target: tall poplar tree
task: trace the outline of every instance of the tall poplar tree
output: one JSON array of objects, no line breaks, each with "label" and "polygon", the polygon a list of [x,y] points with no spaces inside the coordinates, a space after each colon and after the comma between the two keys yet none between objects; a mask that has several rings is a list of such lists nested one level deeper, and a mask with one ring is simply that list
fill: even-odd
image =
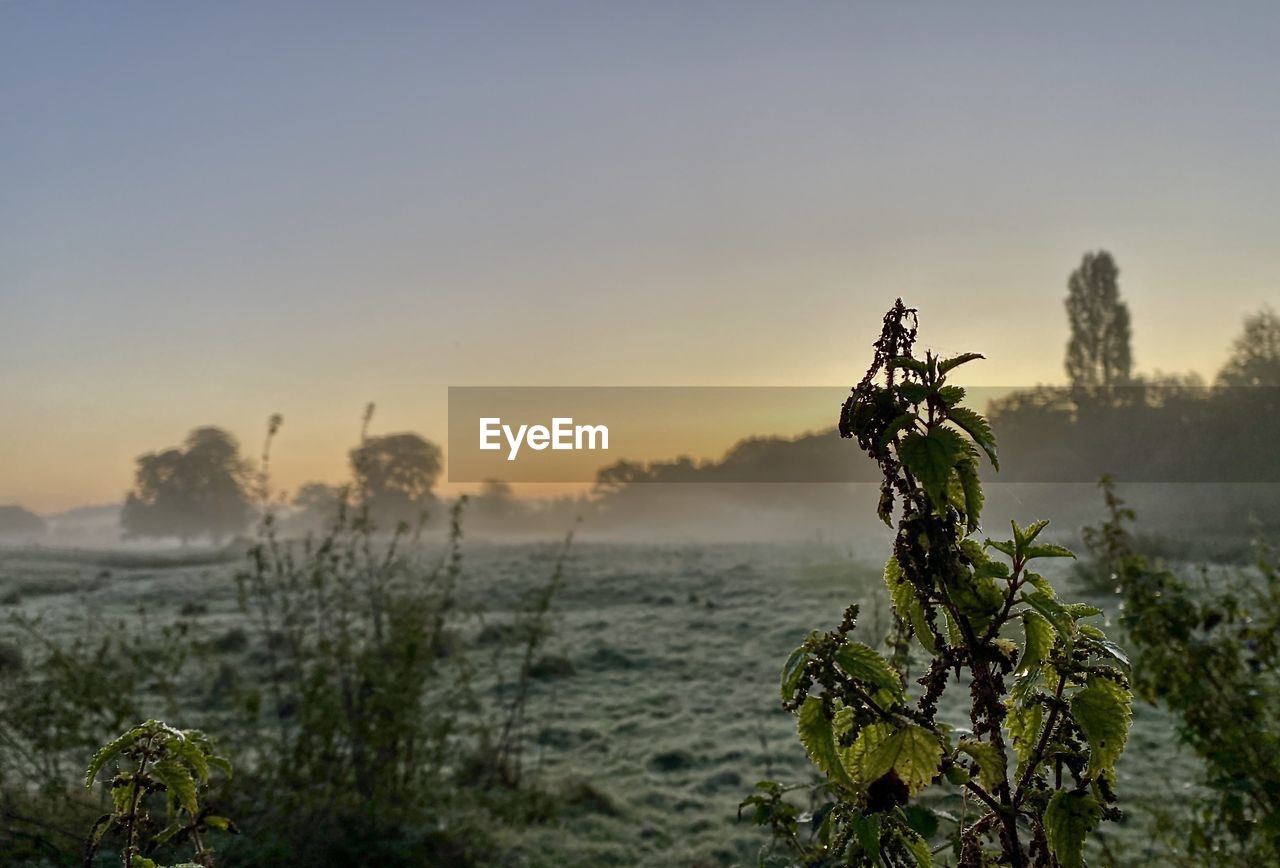
[{"label": "tall poplar tree", "polygon": [[1069,277],[1066,306],[1071,332],[1066,352],[1065,367],[1077,402],[1090,400],[1111,403],[1114,399],[1114,388],[1129,381],[1132,368],[1130,313],[1127,306],[1120,298],[1118,279],[1119,271],[1111,254],[1102,250],[1085,254],[1080,265]]}]

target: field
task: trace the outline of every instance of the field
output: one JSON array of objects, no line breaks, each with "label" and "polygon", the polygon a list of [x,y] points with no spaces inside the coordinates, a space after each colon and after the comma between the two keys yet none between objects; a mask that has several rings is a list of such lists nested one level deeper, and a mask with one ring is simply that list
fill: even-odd
[{"label": "field", "polygon": [[[874,643],[889,627],[879,564],[872,557],[824,544],[626,545],[585,542],[575,546],[563,592],[556,602],[556,632],[538,669],[529,715],[527,764],[540,785],[577,794],[575,807],[555,821],[531,827],[507,843],[509,865],[635,865],[676,866],[754,864],[764,835],[736,817],[737,805],[757,780],[769,777],[798,782],[810,777],[789,716],[778,707],[777,675],[782,659],[812,629],[832,628],[849,602],[864,602],[859,635]],[[234,635],[238,621],[232,577],[236,564],[178,554],[111,554],[11,551],[0,555],[0,612],[42,613],[53,634],[98,629],[116,620],[188,621],[193,631],[212,638]],[[485,604],[484,624],[498,624],[521,590],[544,579],[551,567],[548,545],[469,544],[464,551],[467,595]],[[1152,762],[1174,740],[1172,721],[1159,710],[1139,705],[1129,746],[1120,770],[1120,797],[1150,792],[1163,801],[1193,785],[1197,763],[1183,752]],[[1139,804],[1128,822],[1109,828],[1103,838],[1118,853],[1102,863],[1144,864],[1146,818]],[[1073,598],[1084,598],[1114,612],[1112,600],[1085,597],[1066,570],[1055,578]],[[481,651],[491,633],[477,621],[465,639]],[[953,706],[947,713],[952,724],[965,725]],[[952,687],[948,694],[961,699],[965,690]]]}]

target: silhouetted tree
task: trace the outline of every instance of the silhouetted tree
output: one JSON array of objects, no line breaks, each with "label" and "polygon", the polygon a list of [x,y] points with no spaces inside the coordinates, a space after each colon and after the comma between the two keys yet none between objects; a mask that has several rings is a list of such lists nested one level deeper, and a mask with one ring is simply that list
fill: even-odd
[{"label": "silhouetted tree", "polygon": [[248,466],[239,453],[239,443],[227,432],[214,426],[192,430],[181,447],[138,457],[134,491],[128,494],[121,515],[122,525],[128,537],[177,537],[185,544],[193,538],[207,534],[215,544],[245,528],[251,517],[251,505],[247,487]]},{"label": "silhouetted tree", "polygon": [[512,512],[516,502],[513,487],[508,483],[500,480],[490,479],[484,481],[481,491],[474,497],[472,510],[474,514],[478,512],[487,512],[496,517],[505,517]]},{"label": "silhouetted tree", "polygon": [[622,459],[597,471],[595,485],[593,491],[598,494],[606,494],[615,493],[623,490],[634,483],[652,481],[654,474],[641,462]]},{"label": "silhouetted tree", "polygon": [[1231,355],[1218,375],[1217,384],[1228,386],[1280,386],[1280,317],[1268,307],[1246,317],[1241,335],[1233,342]]},{"label": "silhouetted tree", "polygon": [[367,438],[349,454],[357,493],[368,506],[370,516],[374,522],[384,526],[402,521],[413,523],[435,501],[431,491],[442,469],[442,453],[438,446],[411,432]]},{"label": "silhouetted tree", "polygon": [[1129,382],[1132,367],[1130,314],[1127,306],[1120,298],[1117,266],[1108,251],[1085,253],[1080,266],[1069,277],[1066,306],[1071,332],[1066,353],[1065,366],[1077,404],[1090,400],[1111,403],[1114,399],[1113,387]]},{"label": "silhouetted tree", "polygon": [[286,526],[289,531],[299,531],[308,532],[325,530],[337,520],[340,508],[346,495],[344,488],[319,482],[311,482],[301,485],[291,502],[295,511],[287,519]]},{"label": "silhouetted tree", "polygon": [[516,498],[513,486],[503,481],[490,479],[485,481],[480,492],[472,498],[469,510],[469,519],[482,529],[503,531],[520,529],[519,525],[528,517],[524,504]]}]

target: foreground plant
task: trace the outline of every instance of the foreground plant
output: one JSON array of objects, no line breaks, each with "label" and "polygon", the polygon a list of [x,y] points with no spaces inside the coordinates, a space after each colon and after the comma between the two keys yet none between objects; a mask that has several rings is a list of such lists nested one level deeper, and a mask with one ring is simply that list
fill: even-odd
[{"label": "foreground plant", "polygon": [[[425,513],[415,523],[379,528],[368,479],[378,476],[367,430],[374,407],[368,406],[359,448],[353,451],[354,485],[337,492],[327,531],[298,541],[282,537],[270,497],[269,450],[282,421],[272,416],[260,466],[262,520],[245,569],[236,574],[238,601],[265,669],[263,677],[235,682],[245,741],[259,748],[243,763],[261,798],[250,795],[237,813],[268,846],[271,857],[295,866],[346,864],[475,864],[494,847],[494,821],[524,824],[541,798],[522,768],[532,664],[550,636],[552,601],[561,587],[570,544],[561,547],[550,580],[513,608],[510,641],[497,643],[488,660],[468,646],[466,636],[480,621],[481,607],[469,600],[464,586],[462,517],[466,499],[460,497],[451,510],[444,549],[434,554],[424,545]],[[507,690],[487,692],[492,680]]]},{"label": "foreground plant", "polygon": [[[915,357],[916,313],[898,302],[886,315],[871,367],[843,407],[838,430],[876,461],[883,474],[878,515],[898,531],[883,574],[896,616],[928,656],[927,670],[910,691],[900,671],[870,645],[852,638],[859,607],[851,606],[837,629],[811,635],[786,661],[782,679],[783,704],[797,716],[800,741],[826,781],[811,833],[802,837],[799,817],[779,784],[765,781],[746,803],[806,865],[927,866],[948,850],[963,868],[989,865],[1082,867],[1086,838],[1101,820],[1115,818],[1115,766],[1125,745],[1132,712],[1125,656],[1099,629],[1080,620],[1100,613],[1095,607],[1063,603],[1033,565],[1043,558],[1074,557],[1067,549],[1038,540],[1047,522],[1013,527],[1011,540],[977,540],[983,493],[978,477],[979,449],[998,468],[996,443],[985,418],[961,404],[965,390],[946,381],[949,372],[981,355]],[[938,719],[938,704],[951,680],[968,687],[970,731],[960,731]],[[958,788],[965,809],[958,818],[941,815],[919,803],[920,794],[933,784]]]},{"label": "foreground plant", "polygon": [[[121,862],[124,868],[160,868],[149,854],[162,845],[189,842],[193,849],[192,860],[181,865],[214,866],[213,850],[204,841],[209,830],[235,831],[228,818],[214,815],[200,805],[199,794],[208,785],[211,768],[217,768],[229,776],[232,768],[226,759],[213,753],[211,741],[197,730],[179,730],[153,719],[129,730],[100,749],[93,757],[86,772],[85,787],[91,787],[101,771],[113,762],[119,769],[109,784],[113,810],[96,821],[85,844],[84,865],[92,865],[104,836],[117,831],[122,837]],[[167,823],[158,832],[147,803],[155,796],[162,796]]]},{"label": "foreground plant", "polygon": [[1179,718],[1178,735],[1204,761],[1203,795],[1174,805],[1160,804],[1155,834],[1173,844],[1167,864],[1202,865],[1280,865],[1280,736],[1269,723],[1280,718],[1280,570],[1269,547],[1258,544],[1254,573],[1219,574],[1199,587],[1143,555],[1128,527],[1137,517],[1118,495],[1114,481],[1107,476],[1100,482],[1108,515],[1101,525],[1085,529],[1084,540],[1095,558],[1094,571],[1123,598],[1122,624],[1134,653],[1134,687],[1142,699],[1165,707]]}]

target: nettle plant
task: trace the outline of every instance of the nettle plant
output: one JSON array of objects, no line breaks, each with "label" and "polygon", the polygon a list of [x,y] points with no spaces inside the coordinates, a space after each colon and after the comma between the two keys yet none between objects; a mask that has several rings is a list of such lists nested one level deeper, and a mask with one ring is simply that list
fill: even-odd
[{"label": "nettle plant", "polygon": [[[231,763],[214,752],[211,740],[198,730],[180,730],[153,719],[132,728],[101,748],[93,757],[86,772],[85,787],[91,787],[103,770],[114,763],[118,772],[110,779],[110,793],[113,809],[94,824],[85,843],[84,865],[92,865],[106,835],[116,833],[123,839],[120,855],[123,868],[161,868],[152,856],[159,847],[188,843],[193,851],[191,860],[174,867],[214,866],[214,852],[205,839],[211,829],[237,832],[231,820],[214,814],[200,804],[200,792],[208,786],[212,768],[230,777]],[[161,827],[151,813],[152,803],[163,801],[165,824]]]},{"label": "nettle plant", "polygon": [[[820,787],[827,803],[815,809],[806,837],[796,808],[784,799],[786,788],[768,781],[744,804],[808,865],[931,866],[935,859],[967,868],[990,865],[1082,867],[1086,838],[1101,820],[1115,820],[1115,770],[1132,720],[1125,654],[1084,618],[1101,613],[1092,606],[1063,603],[1034,565],[1043,558],[1074,557],[1066,548],[1040,541],[1046,521],[1013,527],[1011,540],[978,539],[983,493],[978,477],[979,449],[998,468],[997,446],[985,418],[961,404],[965,389],[946,382],[953,368],[982,357],[972,353],[945,359],[912,355],[918,320],[899,300],[886,316],[872,365],[843,407],[838,430],[876,461],[883,474],[878,515],[898,532],[883,575],[901,631],[929,655],[926,669],[909,690],[902,653],[891,661],[853,636],[859,607],[851,606],[835,631],[814,633],[785,661],[781,691],[785,707],[797,715],[800,740],[825,781]],[[951,681],[968,688],[969,730],[960,730],[939,719],[939,702]],[[958,816],[933,810],[920,802],[923,791],[936,784],[938,797],[957,787],[963,808]]]}]

